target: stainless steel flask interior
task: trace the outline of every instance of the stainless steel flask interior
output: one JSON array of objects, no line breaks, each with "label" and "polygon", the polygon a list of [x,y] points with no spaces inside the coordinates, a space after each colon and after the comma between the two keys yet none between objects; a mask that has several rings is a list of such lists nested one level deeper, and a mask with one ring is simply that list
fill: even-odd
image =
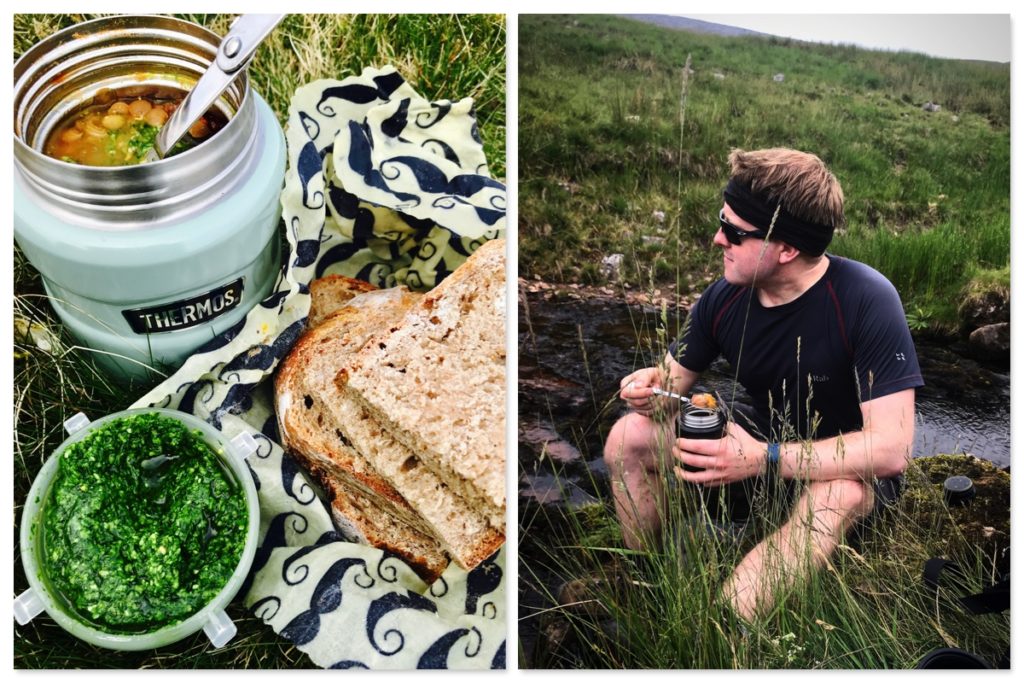
[{"label": "stainless steel flask interior", "polygon": [[105,90],[129,97],[159,88],[187,91],[214,60],[221,38],[207,29],[185,21],[161,16],[118,16],[89,21],[58,32],[35,45],[20,58],[14,67],[14,161],[31,191],[38,193],[56,212],[65,211],[78,223],[105,230],[146,229],[159,220],[199,212],[236,184],[244,181],[256,133],[255,114],[247,74],[240,75],[214,106],[229,120],[226,126],[194,149],[153,163],[118,167],[92,167],[73,165],[44,155],[41,148],[60,121],[93,102]]}]

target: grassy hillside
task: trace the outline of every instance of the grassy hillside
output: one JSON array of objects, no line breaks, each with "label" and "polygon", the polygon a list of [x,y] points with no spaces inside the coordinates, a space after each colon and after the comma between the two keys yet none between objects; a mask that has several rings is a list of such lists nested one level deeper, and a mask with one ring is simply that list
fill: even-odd
[{"label": "grassy hillside", "polygon": [[[793,147],[819,154],[842,182],[847,198],[848,231],[835,239],[831,251],[865,261],[884,272],[899,289],[909,312],[925,321],[952,328],[961,292],[972,278],[1008,265],[1010,184],[1009,66],[753,37],[724,37],[670,30],[618,17],[522,16],[519,31],[520,275],[562,281],[601,282],[600,258],[611,253],[624,253],[626,280],[634,285],[679,284],[681,292],[700,288],[720,273],[720,254],[711,244],[730,148]],[[939,112],[923,111],[926,101],[941,105]],[[689,56],[692,72],[683,72]]]}]

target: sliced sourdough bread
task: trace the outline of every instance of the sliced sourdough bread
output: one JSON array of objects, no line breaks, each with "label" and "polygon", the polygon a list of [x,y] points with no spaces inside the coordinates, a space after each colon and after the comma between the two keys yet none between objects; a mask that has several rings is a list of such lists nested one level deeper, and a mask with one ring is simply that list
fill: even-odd
[{"label": "sliced sourdough bread", "polygon": [[[326,318],[302,336],[280,368],[275,383],[276,410],[282,443],[333,495],[332,515],[347,533],[399,555],[428,582],[432,582],[448,565],[448,558],[431,529],[396,490],[355,450],[317,397],[319,384],[330,383],[341,357],[358,349],[373,332],[399,318],[419,296],[403,288],[369,291],[350,298],[348,294],[363,288],[337,281],[328,289],[315,290],[313,298]],[[323,300],[324,292],[329,292],[330,300]]]},{"label": "sliced sourdough bread", "polygon": [[384,514],[375,498],[361,495],[355,487],[350,486],[351,481],[344,478],[320,476],[319,480],[325,482],[328,493],[331,497],[331,513],[334,522],[343,533],[355,541],[369,544],[393,554],[400,558],[429,585],[438,579],[449,564],[449,558],[433,538],[409,532],[401,522],[393,520]]},{"label": "sliced sourdough bread", "polygon": [[376,290],[375,286],[364,281],[339,275],[327,275],[314,280],[310,284],[311,304],[307,322],[307,329],[315,327],[322,323],[327,317],[340,308],[349,300],[360,294]]},{"label": "sliced sourdough bread", "polygon": [[[341,390],[343,385],[325,390],[318,398],[330,410],[336,425],[341,425],[345,435],[359,452],[404,495],[409,503],[431,527],[456,562],[465,569],[471,569],[495,552],[504,541],[503,526],[496,527],[471,503],[451,489],[432,471],[422,466],[417,455],[385,430],[360,402],[348,398]],[[347,374],[344,367],[340,374]]]},{"label": "sliced sourdough bread", "polygon": [[[409,467],[433,474],[447,488],[481,512],[490,527],[503,530],[505,514],[505,278],[504,239],[486,242],[460,267],[410,309],[403,318],[372,337],[336,378],[343,404],[359,404],[360,424],[376,423],[371,431],[394,435],[396,444],[371,458],[380,471],[395,482],[394,471]],[[337,420],[343,425],[354,418],[357,411],[349,410]],[[359,450],[371,456],[367,446],[359,444]],[[417,500],[430,492],[419,491]]]}]

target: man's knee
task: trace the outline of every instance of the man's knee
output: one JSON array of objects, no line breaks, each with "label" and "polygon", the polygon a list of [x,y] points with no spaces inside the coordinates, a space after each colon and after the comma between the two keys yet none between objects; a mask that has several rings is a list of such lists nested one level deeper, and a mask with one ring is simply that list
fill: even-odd
[{"label": "man's knee", "polygon": [[815,510],[827,510],[838,513],[849,522],[858,520],[864,517],[872,511],[874,504],[874,491],[871,485],[858,480],[846,479],[836,479],[827,481],[811,482],[808,486],[808,492]]},{"label": "man's knee", "polygon": [[614,424],[605,443],[604,454],[604,461],[613,473],[623,466],[628,466],[640,463],[649,466],[654,463],[653,452],[659,431],[659,424],[650,418],[632,412],[626,414]]}]

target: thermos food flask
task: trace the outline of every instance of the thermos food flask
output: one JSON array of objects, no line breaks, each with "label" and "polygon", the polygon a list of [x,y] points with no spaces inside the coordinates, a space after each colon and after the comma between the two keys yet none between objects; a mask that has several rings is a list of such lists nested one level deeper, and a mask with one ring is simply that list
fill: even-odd
[{"label": "thermos food flask", "polygon": [[[725,434],[726,421],[720,409],[713,409],[697,407],[690,404],[684,404],[678,419],[678,431],[680,437],[692,439],[721,439]],[[684,469],[688,471],[698,471],[702,469],[684,464]]]},{"label": "thermos food flask", "polygon": [[279,270],[279,199],[285,167],[285,136],[274,114],[241,73],[212,108],[225,125],[192,149],[154,162],[123,166],[85,166],[44,155],[46,140],[67,117],[112,98],[127,100],[175,91],[185,94],[214,60],[221,38],[194,23],[159,16],[117,16],[81,23],[46,38],[24,54],[14,66],[14,234],[19,247],[40,274],[51,303],[64,325],[86,347],[96,351],[101,365],[122,379],[148,377],[148,366],[172,372],[200,345],[240,322],[247,312],[270,292]]},{"label": "thermos food flask", "polygon": [[[749,518],[754,483],[751,479],[718,486],[696,485],[703,506],[711,518],[719,522],[733,525],[745,523]],[[678,432],[680,437],[692,439],[722,439],[728,434],[726,414],[721,405],[712,409],[684,404],[678,419]],[[683,464],[684,469],[691,472],[701,471],[701,468]]]}]

